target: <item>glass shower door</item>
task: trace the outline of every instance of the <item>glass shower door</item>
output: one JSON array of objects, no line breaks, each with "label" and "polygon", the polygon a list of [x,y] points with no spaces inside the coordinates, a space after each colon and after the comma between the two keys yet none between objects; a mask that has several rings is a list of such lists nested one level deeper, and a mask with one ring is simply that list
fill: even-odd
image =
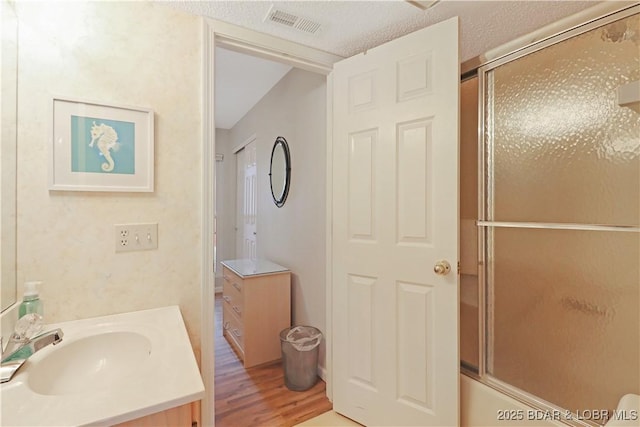
[{"label": "glass shower door", "polygon": [[484,74],[484,210],[480,224],[485,237],[486,329],[486,372],[493,378],[576,414],[586,410],[613,410],[622,395],[640,391],[640,107],[618,104],[618,87],[640,80],[640,15],[636,14],[571,38],[493,68]]}]

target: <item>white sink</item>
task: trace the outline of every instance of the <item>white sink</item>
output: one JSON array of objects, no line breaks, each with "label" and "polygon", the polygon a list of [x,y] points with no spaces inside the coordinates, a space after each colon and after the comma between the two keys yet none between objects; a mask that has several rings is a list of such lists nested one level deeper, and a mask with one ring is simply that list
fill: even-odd
[{"label": "white sink", "polygon": [[91,392],[124,385],[135,371],[148,359],[151,353],[151,341],[140,333],[120,331],[88,336],[72,342],[65,346],[61,344],[53,347],[46,355],[38,360],[29,367],[28,385],[34,392],[45,395],[59,395]]},{"label": "white sink", "polygon": [[204,397],[204,387],[184,323],[178,306],[167,307],[72,321],[45,326],[45,331],[60,327],[64,334],[63,340],[55,346],[47,346],[30,357],[9,382],[0,386],[0,426],[75,426],[114,425],[192,402]]}]

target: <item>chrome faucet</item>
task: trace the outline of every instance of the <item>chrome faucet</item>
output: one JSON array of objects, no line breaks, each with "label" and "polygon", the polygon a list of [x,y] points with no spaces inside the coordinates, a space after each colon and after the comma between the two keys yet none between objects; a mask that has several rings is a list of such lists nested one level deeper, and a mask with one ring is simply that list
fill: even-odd
[{"label": "chrome faucet", "polygon": [[13,335],[7,344],[7,348],[2,352],[0,368],[1,376],[1,384],[11,380],[13,376],[29,357],[45,347],[51,344],[55,345],[62,341],[63,334],[62,329],[58,328],[53,330],[45,332],[33,338],[16,339]]}]

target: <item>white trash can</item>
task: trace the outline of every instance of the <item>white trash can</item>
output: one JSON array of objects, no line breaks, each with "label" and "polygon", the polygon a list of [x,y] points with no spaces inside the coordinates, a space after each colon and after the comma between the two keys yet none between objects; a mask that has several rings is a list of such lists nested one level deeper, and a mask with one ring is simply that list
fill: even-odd
[{"label": "white trash can", "polygon": [[296,327],[287,328],[280,332],[280,337],[282,353],[282,360],[284,372],[284,380],[287,388],[294,391],[303,391],[312,387],[317,383],[318,348],[322,338],[322,334],[317,328],[309,326],[294,326]]}]

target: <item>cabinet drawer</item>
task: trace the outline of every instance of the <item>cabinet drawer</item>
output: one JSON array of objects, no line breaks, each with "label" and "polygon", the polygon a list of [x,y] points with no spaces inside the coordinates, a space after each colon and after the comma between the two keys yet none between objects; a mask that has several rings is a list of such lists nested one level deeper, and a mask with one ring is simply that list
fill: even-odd
[{"label": "cabinet drawer", "polygon": [[243,295],[233,286],[231,282],[225,280],[223,286],[223,297],[224,305],[234,312],[240,318],[242,318],[243,314],[244,305],[243,300]]},{"label": "cabinet drawer", "polygon": [[232,309],[225,303],[223,310],[223,330],[224,335],[232,339],[236,343],[240,350],[244,350],[244,331],[242,323],[233,313]]},{"label": "cabinet drawer", "polygon": [[237,275],[231,270],[225,267],[223,269],[223,278],[226,285],[227,281],[239,294],[243,294],[243,279]]}]

